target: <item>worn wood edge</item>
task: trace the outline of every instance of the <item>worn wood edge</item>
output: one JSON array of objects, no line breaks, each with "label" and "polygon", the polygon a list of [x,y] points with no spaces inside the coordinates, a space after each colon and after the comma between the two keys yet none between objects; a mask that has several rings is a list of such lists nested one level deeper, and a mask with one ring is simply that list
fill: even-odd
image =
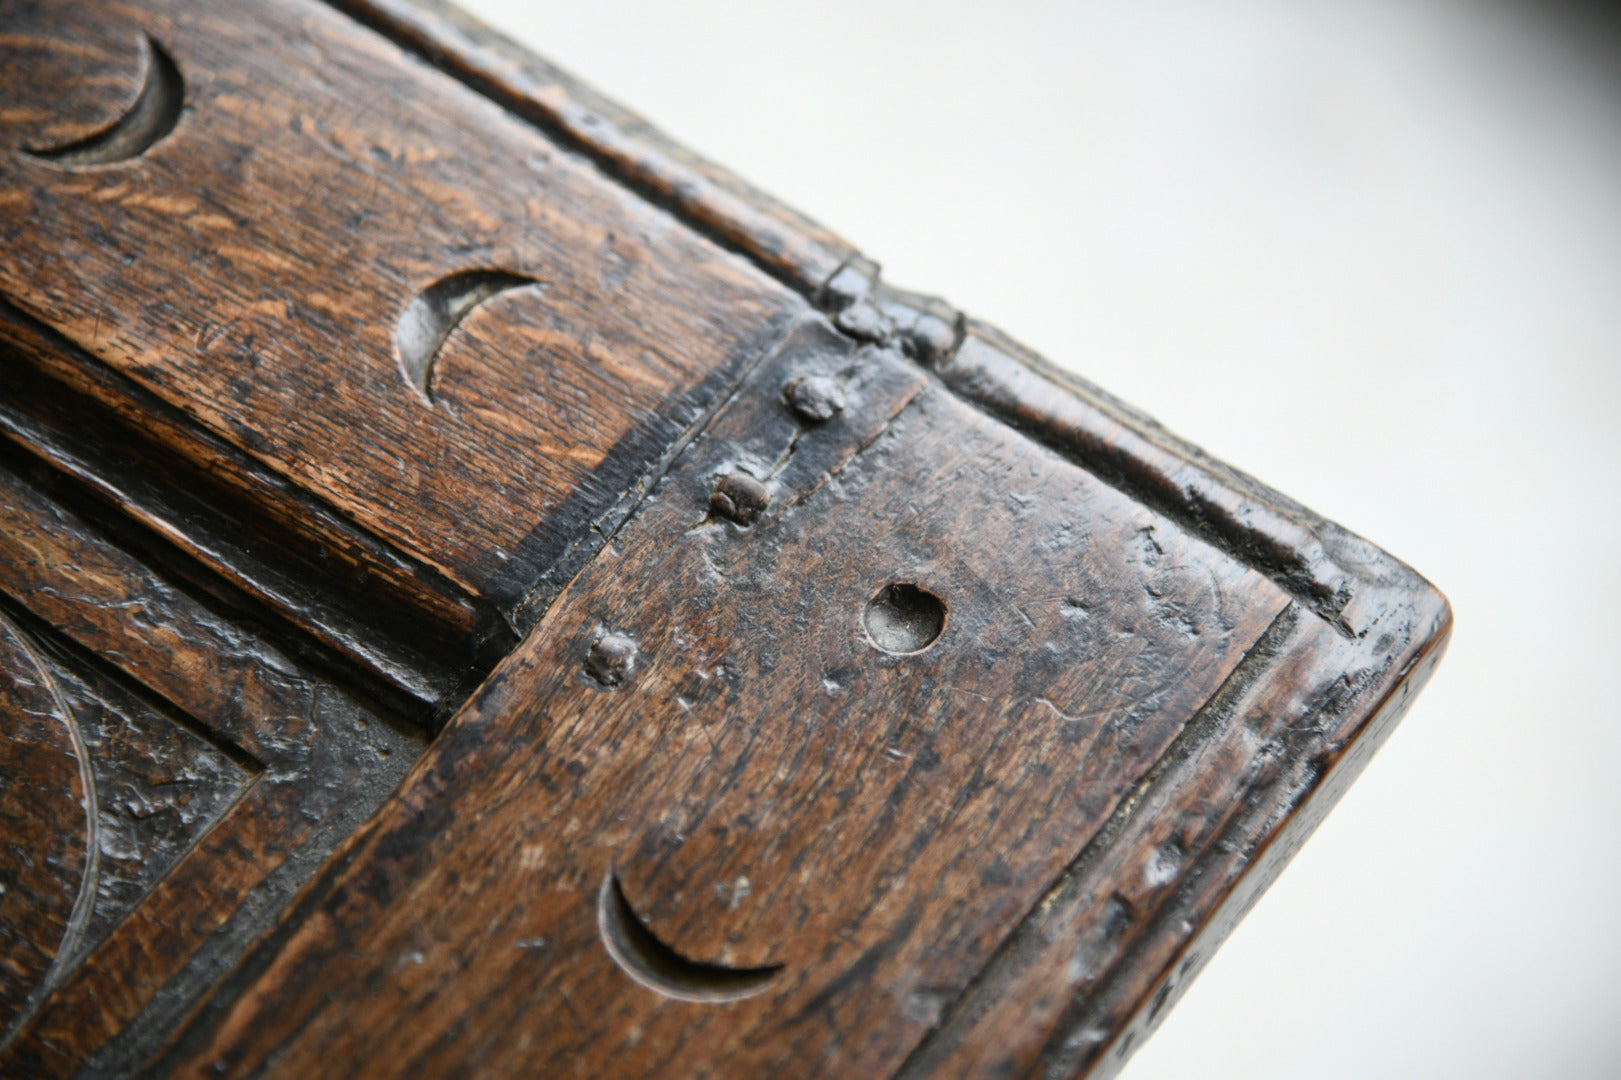
[{"label": "worn wood edge", "polygon": [[596,161],[608,175],[802,293],[855,339],[894,345],[936,371],[954,391],[1267,575],[1349,636],[1360,630],[1347,612],[1365,561],[1394,562],[1388,556],[1253,478],[1217,460],[1083,378],[1062,370],[989,325],[967,319],[936,298],[899,290],[881,281],[878,265],[841,239],[720,168],[693,155],[630,111],[443,0],[327,0],[335,7]]},{"label": "worn wood edge", "polygon": [[847,241],[670,139],[640,117],[445,0],[327,0],[333,6],[594,161],[604,172],[650,201],[673,212],[695,231],[749,260],[777,280],[808,297],[857,252]]},{"label": "worn wood edge", "polygon": [[413,606],[455,628],[471,629],[475,616],[468,610],[475,602],[468,592],[438,570],[400,551],[323,500],[277,474],[210,431],[187,414],[74,343],[8,296],[0,296],[0,342],[10,346],[0,350],[0,358],[15,350],[24,351],[33,366],[74,393],[96,401],[124,419],[134,418],[149,426],[152,439],[213,472],[222,482],[242,490],[247,497],[263,502],[278,522],[304,531],[307,542],[333,545],[340,551],[352,550],[350,562],[364,562],[385,578],[391,588],[408,595]]},{"label": "worn wood edge", "polygon": [[1071,1075],[1103,1080],[1116,1076],[1135,1050],[1158,1027],[1194,979],[1304,845],[1387,740],[1433,674],[1449,644],[1454,620],[1449,606],[1439,593],[1432,593],[1440,608],[1433,631],[1375,693],[1364,695],[1351,714],[1355,732],[1343,747],[1319,760],[1301,763],[1310,782],[1298,788],[1288,784],[1288,775],[1277,785],[1289,799],[1285,805],[1270,808],[1271,829],[1258,841],[1238,877],[1228,880],[1221,903],[1196,923],[1194,932],[1181,943],[1169,960],[1152,971],[1140,970],[1134,995],[1116,994],[1110,1003],[1125,1009],[1130,1018],[1081,1062],[1075,1060],[1064,1029],[1056,1031],[1041,1055],[1042,1076]]},{"label": "worn wood edge", "polygon": [[[1345,655],[1316,655],[1304,634],[1320,624],[1298,601],[1281,615],[1157,763],[1122,799],[1106,824],[1015,929],[894,1075],[900,1080],[934,1077],[1112,1077],[1161,1022],[1212,956],[1367,765],[1431,677],[1451,638],[1452,614],[1445,597],[1413,574],[1405,583],[1381,590],[1389,611],[1415,616],[1423,627],[1390,650],[1383,642],[1347,641],[1325,629],[1320,633],[1357,652],[1373,674],[1358,687],[1344,676],[1333,680],[1353,693],[1321,720],[1325,726],[1237,785],[1226,815],[1182,864],[1157,904],[1136,914],[1124,940],[1110,943],[1110,961],[1099,976],[1076,983],[1055,973],[1054,962],[1076,926],[1107,938],[1111,932],[1083,919],[1089,901],[1119,868],[1096,868],[1116,854],[1119,843],[1143,845],[1143,837],[1127,835],[1152,828],[1155,808],[1196,768],[1224,726],[1235,725],[1245,697],[1258,696],[1279,678],[1279,665],[1304,660],[1329,677],[1341,671]],[[1026,1032],[986,1034],[1004,993],[1035,985],[1068,1001]],[[995,1067],[960,1060],[959,1053],[983,1054],[994,1049],[1013,1052]]]}]

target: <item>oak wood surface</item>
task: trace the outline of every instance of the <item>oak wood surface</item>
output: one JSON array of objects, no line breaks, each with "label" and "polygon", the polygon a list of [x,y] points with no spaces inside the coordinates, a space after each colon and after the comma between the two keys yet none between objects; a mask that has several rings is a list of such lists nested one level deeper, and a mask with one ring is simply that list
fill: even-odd
[{"label": "oak wood surface", "polygon": [[447,712],[465,696],[468,672],[493,650],[504,651],[511,641],[494,615],[433,571],[397,553],[177,413],[37,322],[0,303],[0,336],[13,360],[0,371],[0,433],[125,515],[152,551],[172,548],[175,562],[197,564],[224,583],[250,594],[411,702],[403,708]]},{"label": "oak wood surface", "polygon": [[0,1073],[7,1075],[1108,1076],[1129,1055],[1377,747],[1445,649],[1451,616],[1441,595],[1402,564],[937,300],[895,289],[847,242],[685,150],[569,76],[435,0],[247,0],[219,9],[164,0],[0,7],[0,745],[0,822],[22,837],[0,849]]},{"label": "oak wood surface", "polygon": [[[318,3],[248,2],[221,9],[188,5],[51,4],[15,15],[0,91],[8,102],[0,180],[6,191],[0,288],[27,312],[362,524],[476,593],[515,602],[526,574],[572,537],[547,531],[548,517],[599,513],[617,494],[612,482],[635,475],[685,428],[739,363],[758,353],[801,301],[741,260],[712,246],[485,99],[405,58],[389,43]],[[114,118],[140,83],[143,34],[159,40],[184,73],[186,101],[172,132],[134,160],[96,168],[71,168],[18,150],[73,138]],[[394,331],[412,299],[451,273],[502,270],[531,280],[472,311],[436,363],[430,403],[400,373]],[[100,88],[73,79],[87,65],[101,76]]]},{"label": "oak wood surface", "polygon": [[0,1022],[8,1026],[27,1005],[30,993],[46,979],[61,945],[83,920],[78,899],[89,850],[85,775],[81,769],[80,736],[58,700],[59,689],[38,650],[9,619],[0,623],[0,668],[6,673],[0,705],[6,720],[4,738],[0,740],[0,819],[7,839],[4,870],[7,890],[0,894],[0,930],[5,959],[0,969]]},{"label": "oak wood surface", "polygon": [[[761,367],[604,555],[574,584],[424,758],[406,801],[367,828],[343,877],[326,881],[296,946],[286,946],[195,1062],[255,1063],[273,1048],[297,1072],[338,1057],[439,1074],[472,1060],[497,1073],[535,1066],[549,1074],[592,1074],[607,1059],[621,1075],[882,1075],[894,1068],[1005,935],[1289,601],[1247,567],[1209,556],[1179,529],[950,398],[899,357],[790,352]],[[595,898],[611,869],[655,935],[681,953],[734,967],[785,966],[764,994],[722,1009],[665,1003],[601,958]],[[891,656],[866,639],[863,604],[891,581],[914,581],[949,605],[948,629],[923,654]],[[852,403],[836,422],[802,431],[780,403],[781,388],[807,370],[848,368]],[[707,515],[715,475],[779,463],[767,512],[746,529]],[[617,687],[605,688],[580,670],[592,637],[608,629],[638,642],[638,662]],[[421,953],[423,961],[391,976],[401,957]],[[504,1007],[484,995],[501,985]]]},{"label": "oak wood surface", "polygon": [[[183,738],[190,727],[234,759],[213,766],[241,774],[216,821],[193,821],[168,860],[147,839],[122,845],[117,834],[155,808],[130,804],[128,792],[111,791],[89,823],[89,845],[107,862],[123,848],[132,873],[153,875],[148,889],[95,898],[88,933],[100,928],[104,938],[53,986],[50,1009],[0,1053],[0,1069],[19,1075],[64,1074],[142,1013],[171,979],[181,992],[189,968],[229,963],[246,942],[243,932],[262,924],[320,858],[386,795],[422,746],[422,736],[394,724],[242,626],[212,612],[10,472],[0,471],[0,591],[50,628],[36,631],[77,645],[179,714],[147,721],[161,735],[144,737],[130,752],[147,770],[172,770],[195,790],[200,770],[158,740]],[[70,694],[55,702],[65,724],[90,728]],[[58,679],[95,680],[95,664],[69,656],[57,663],[80,667]],[[195,791],[181,791],[176,809],[195,819],[205,808]],[[99,754],[87,767],[116,788],[118,775]],[[290,880],[276,880],[277,870],[291,859],[304,865]],[[7,622],[13,639],[29,637],[14,617]],[[232,934],[219,934],[233,918],[245,924]],[[269,908],[248,911],[250,900]]]}]

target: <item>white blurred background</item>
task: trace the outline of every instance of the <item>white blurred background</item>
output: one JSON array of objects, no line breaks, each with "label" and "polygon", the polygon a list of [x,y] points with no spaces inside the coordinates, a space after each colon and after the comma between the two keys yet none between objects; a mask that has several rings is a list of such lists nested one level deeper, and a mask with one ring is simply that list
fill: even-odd
[{"label": "white blurred background", "polygon": [[1126,1078],[1621,1077],[1621,715],[1614,682],[1621,661],[1621,30],[1604,7],[1480,0],[1128,0],[1059,4],[823,0],[816,4],[460,0],[469,9],[643,114],[677,138],[836,229],[884,264],[887,281],[941,295],[1158,416],[1169,427],[1410,561],[1450,595],[1458,622],[1450,655],[1402,727],[1125,1072]]}]

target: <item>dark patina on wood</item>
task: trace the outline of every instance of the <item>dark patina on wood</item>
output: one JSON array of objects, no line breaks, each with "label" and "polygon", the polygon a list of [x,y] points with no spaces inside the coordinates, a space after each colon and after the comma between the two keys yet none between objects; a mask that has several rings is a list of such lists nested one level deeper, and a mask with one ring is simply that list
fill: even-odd
[{"label": "dark patina on wood", "polygon": [[1127,1057],[1379,745],[1440,657],[1451,624],[1444,598],[1408,568],[939,301],[892,288],[852,246],[684,150],[576,81],[442,4],[397,0],[248,0],[224,10],[166,0],[3,8],[0,80],[0,628],[0,1071],[7,1075],[1107,1076]]}]

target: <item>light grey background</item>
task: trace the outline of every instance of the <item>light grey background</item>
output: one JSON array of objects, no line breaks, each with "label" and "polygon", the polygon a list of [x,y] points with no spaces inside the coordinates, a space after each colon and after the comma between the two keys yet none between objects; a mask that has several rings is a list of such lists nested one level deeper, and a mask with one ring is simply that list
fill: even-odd
[{"label": "light grey background", "polygon": [[1450,595],[1458,620],[1451,653],[1403,726],[1126,1071],[1129,1078],[1621,1077],[1621,718],[1614,693],[1621,623],[1621,36],[1594,11],[1526,2],[1149,0],[1062,4],[823,0],[809,5],[462,0],[468,8],[648,117],[681,140],[836,229],[884,264],[888,281],[940,294],[1156,415],[1173,429],[1407,559]]}]

